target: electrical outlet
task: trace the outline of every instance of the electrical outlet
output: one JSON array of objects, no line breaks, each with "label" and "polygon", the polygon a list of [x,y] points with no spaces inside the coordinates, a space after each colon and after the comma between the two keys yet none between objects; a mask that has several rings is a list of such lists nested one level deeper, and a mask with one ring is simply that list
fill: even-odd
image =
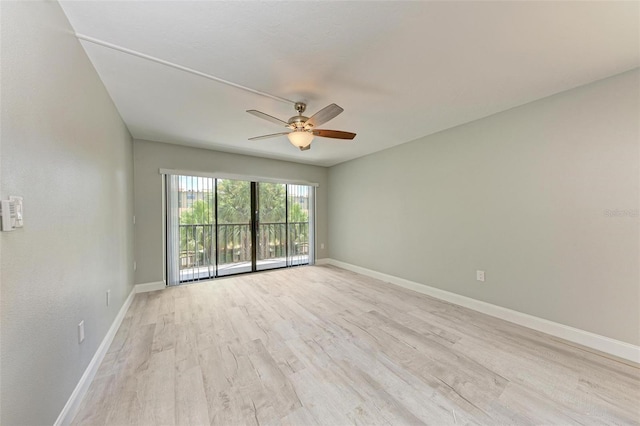
[{"label": "electrical outlet", "polygon": [[325,248],[325,244],[323,243],[321,243],[320,246],[321,249],[324,249]]},{"label": "electrical outlet", "polygon": [[78,337],[79,343],[81,343],[83,342],[85,338],[84,321],[83,319],[78,325]]},{"label": "electrical outlet", "polygon": [[477,270],[476,273],[476,277],[477,281],[484,282],[485,280],[485,271],[481,270]]},{"label": "electrical outlet", "polygon": [[137,269],[137,263],[135,260],[133,263],[133,270],[136,271]]},{"label": "electrical outlet", "polygon": [[110,304],[110,290],[107,290],[106,293],[106,306],[108,307]]}]

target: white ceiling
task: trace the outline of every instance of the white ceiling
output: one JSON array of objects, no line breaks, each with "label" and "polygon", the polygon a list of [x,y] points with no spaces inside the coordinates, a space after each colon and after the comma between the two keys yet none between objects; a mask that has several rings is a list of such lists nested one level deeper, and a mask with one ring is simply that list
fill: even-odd
[{"label": "white ceiling", "polygon": [[316,138],[310,151],[300,152],[283,137],[252,142],[246,138],[285,130],[244,112],[254,108],[285,120],[295,114],[294,106],[88,42],[82,43],[134,138],[138,138],[329,166],[387,148],[640,66],[638,2],[313,2],[62,1],[63,8],[76,32],[190,68],[251,88],[296,101],[308,102],[307,117],[333,101],[346,110],[322,128],[357,132],[353,142]]}]

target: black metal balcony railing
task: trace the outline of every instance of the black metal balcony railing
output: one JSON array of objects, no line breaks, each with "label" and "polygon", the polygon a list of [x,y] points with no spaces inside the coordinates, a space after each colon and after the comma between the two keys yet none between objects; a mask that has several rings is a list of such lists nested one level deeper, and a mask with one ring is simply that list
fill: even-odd
[{"label": "black metal balcony railing", "polygon": [[[259,223],[258,227],[257,248],[257,260],[264,260],[303,255],[308,254],[309,242],[309,222],[289,222],[287,231],[287,223]],[[215,263],[215,251],[216,241],[214,229],[217,225],[211,224],[180,224],[179,228],[180,236],[180,269],[211,265]],[[251,261],[251,224],[218,224],[218,242],[217,247],[219,265]]]}]

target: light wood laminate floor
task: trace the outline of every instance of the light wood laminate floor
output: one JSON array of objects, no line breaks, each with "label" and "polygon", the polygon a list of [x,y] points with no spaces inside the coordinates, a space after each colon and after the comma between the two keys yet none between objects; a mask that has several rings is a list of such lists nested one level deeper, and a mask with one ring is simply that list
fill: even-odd
[{"label": "light wood laminate floor", "polygon": [[75,419],[77,425],[200,425],[283,424],[287,425],[406,424],[640,424],[640,372],[637,365],[609,357],[534,331],[344,270],[327,266],[314,266],[240,276],[137,295],[124,320]]}]

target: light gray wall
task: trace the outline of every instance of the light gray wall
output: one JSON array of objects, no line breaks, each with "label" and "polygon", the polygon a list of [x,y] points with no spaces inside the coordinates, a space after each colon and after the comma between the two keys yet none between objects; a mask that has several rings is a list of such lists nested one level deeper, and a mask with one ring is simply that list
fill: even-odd
[{"label": "light gray wall", "polygon": [[328,253],[326,249],[320,249],[320,244],[326,243],[328,234],[327,223],[327,168],[214,151],[149,141],[134,140],[135,207],[136,220],[135,233],[135,256],[137,263],[135,279],[136,284],[163,281],[162,212],[162,179],[159,173],[159,168],[205,172],[215,172],[305,181],[318,183],[316,199],[317,259],[326,258]]},{"label": "light gray wall", "polygon": [[[133,181],[132,140],[110,98],[71,29],[58,3],[48,2],[1,2],[1,9],[1,188],[1,196],[20,195],[24,197],[25,225],[23,229],[0,234],[1,260],[1,347],[0,354],[1,370],[0,423],[4,425],[46,425],[55,421],[133,287]],[[83,319],[85,323],[86,341],[78,344],[77,325]],[[106,308],[105,293],[111,288],[112,304]]]},{"label": "light gray wall", "polygon": [[[566,92],[331,168],[329,172],[329,249],[331,258],[418,282],[637,345],[640,341],[639,217],[639,75],[638,69]],[[486,283],[474,280],[477,269],[486,270]],[[608,216],[607,210],[617,211],[621,216]]]}]

